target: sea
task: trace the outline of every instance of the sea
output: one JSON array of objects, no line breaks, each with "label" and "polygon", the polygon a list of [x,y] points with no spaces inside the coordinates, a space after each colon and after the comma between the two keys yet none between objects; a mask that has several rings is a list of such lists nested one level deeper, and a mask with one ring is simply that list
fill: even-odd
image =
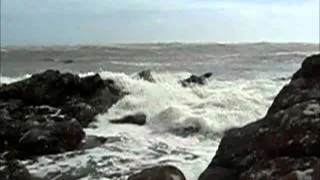
[{"label": "sea", "polygon": [[[85,129],[87,135],[94,135],[107,137],[107,142],[101,146],[91,149],[55,155],[42,156],[32,160],[25,160],[21,162],[36,176],[55,180],[64,179],[98,180],[125,179],[129,175],[144,168],[165,164],[173,165],[182,170],[188,180],[196,180],[213,158],[225,131],[231,128],[240,127],[263,117],[280,89],[289,82],[292,75],[301,65],[302,61],[308,56],[319,52],[319,44],[299,43],[261,43],[226,44],[218,43],[199,44],[187,43],[156,43],[134,44],[88,45],[34,46],[23,47],[13,46],[1,47],[1,73],[0,82],[7,84],[27,78],[33,74],[41,72],[47,69],[57,69],[64,72],[78,73],[81,77],[98,73],[103,78],[113,79],[117,85],[129,94],[111,107],[107,113],[97,115],[97,120]],[[143,111],[147,116],[147,122],[144,126],[111,124],[109,120],[132,114]],[[188,87],[182,87],[179,81],[188,77],[192,74],[199,75],[207,72],[213,72],[212,78],[207,79],[205,86],[195,85]],[[143,70],[150,70],[156,82],[152,83],[138,78],[137,73]]]}]

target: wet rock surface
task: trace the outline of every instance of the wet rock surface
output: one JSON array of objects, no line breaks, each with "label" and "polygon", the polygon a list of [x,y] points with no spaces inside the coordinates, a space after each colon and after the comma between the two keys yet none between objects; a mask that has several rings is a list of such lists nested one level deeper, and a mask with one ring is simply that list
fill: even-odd
[{"label": "wet rock surface", "polygon": [[127,180],[186,180],[186,179],[183,173],[177,167],[169,165],[166,165],[162,166],[158,166],[150,168],[145,169],[138,173],[129,176]]},{"label": "wet rock surface", "polygon": [[274,179],[283,179],[287,180],[292,179],[300,179],[299,177],[303,176],[306,179],[312,179],[312,178],[316,180],[315,177],[319,177],[320,173],[316,171],[317,166],[320,165],[320,159],[316,157],[293,158],[289,157],[281,157],[271,160],[261,161],[255,164],[247,171],[241,174],[239,179],[244,180],[251,180]]},{"label": "wet rock surface", "polygon": [[0,152],[8,151],[17,153],[17,157],[26,157],[46,154],[59,153],[76,149],[85,137],[85,134],[82,128],[95,120],[95,116],[99,113],[105,112],[124,95],[118,87],[111,80],[103,80],[98,74],[81,78],[70,73],[63,73],[53,70],[48,70],[42,73],[36,74],[27,79],[0,87]]},{"label": "wet rock surface", "polygon": [[194,75],[192,75],[188,78],[181,81],[179,82],[181,83],[183,87],[187,87],[193,85],[204,85],[206,81],[206,79],[210,78],[212,75],[212,73],[211,72],[207,72],[202,75],[198,76]]},{"label": "wet rock surface", "polygon": [[138,76],[139,78],[144,80],[147,81],[151,82],[155,82],[155,80],[152,75],[150,70],[144,70],[140,72],[139,71]]},{"label": "wet rock surface", "polygon": [[200,175],[199,180],[216,180],[239,179],[299,179],[298,177],[310,178],[319,177],[320,139],[320,75],[319,71],[320,67],[320,55],[314,55],[305,59],[301,67],[293,76],[290,83],[281,90],[274,100],[265,117],[257,121],[240,128],[231,129],[225,133],[214,158],[204,172]]},{"label": "wet rock surface", "polygon": [[0,167],[1,165],[0,172],[0,179],[3,180],[36,180],[36,178],[32,176],[24,166],[17,161],[13,160],[7,162],[3,161],[0,161]]},{"label": "wet rock surface", "polygon": [[118,119],[110,120],[110,123],[115,124],[128,124],[143,125],[147,122],[146,121],[147,116],[143,113],[137,113],[135,114],[126,116],[122,118]]}]

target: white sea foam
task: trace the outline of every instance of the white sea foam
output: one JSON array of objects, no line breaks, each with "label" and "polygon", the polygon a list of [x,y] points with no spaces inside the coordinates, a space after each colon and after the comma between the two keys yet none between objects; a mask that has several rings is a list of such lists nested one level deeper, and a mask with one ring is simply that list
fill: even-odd
[{"label": "white sea foam", "polygon": [[[103,72],[99,74],[104,78],[110,78],[115,80],[117,84],[131,93],[116,104],[106,113],[98,115],[97,129],[87,129],[88,134],[107,136],[113,134],[121,134],[132,139],[131,143],[127,144],[124,152],[136,152],[141,160],[126,166],[135,167],[137,166],[142,167],[167,162],[181,168],[186,175],[188,179],[197,179],[199,175],[208,164],[213,156],[218,146],[223,131],[231,127],[240,126],[255,120],[263,116],[270,105],[274,97],[286,82],[276,81],[265,79],[248,80],[220,81],[213,78],[209,80],[207,85],[203,86],[197,86],[190,88],[184,88],[177,82],[181,79],[188,77],[190,74],[185,72],[175,73],[152,73],[157,83],[152,83],[138,79],[134,79],[130,76],[120,73]],[[137,112],[144,112],[147,116],[147,124],[143,127],[139,127],[132,125],[112,125],[108,123],[109,119],[117,118]],[[180,137],[175,135],[174,130],[190,126],[194,126],[199,128],[200,132],[187,137]],[[159,158],[149,158],[146,152],[155,144],[164,143],[165,147],[159,148],[166,153]],[[192,160],[188,160],[188,154],[183,154],[179,156],[171,154],[172,149],[183,149],[183,151],[196,155],[198,158]]]},{"label": "white sea foam", "polygon": [[285,82],[278,82],[265,79],[247,80],[221,81],[213,79],[209,80],[208,84],[204,86],[196,86],[189,88],[184,88],[177,82],[183,78],[188,77],[188,73],[175,73],[177,74],[168,73],[154,74],[157,83],[152,83],[137,79],[133,79],[129,76],[119,73],[102,72],[100,73],[103,78],[112,78],[123,88],[131,94],[121,100],[110,109],[108,113],[99,115],[98,119],[101,121],[107,121],[107,119],[117,118],[127,114],[138,112],[143,112],[147,114],[148,118],[147,126],[154,130],[167,130],[175,128],[188,126],[188,124],[200,126],[202,133],[215,133],[220,132],[235,126],[240,126],[263,116],[270,104],[274,96]]},{"label": "white sea foam", "polygon": [[27,75],[24,75],[16,77],[0,76],[0,84],[8,84],[16,82],[30,77],[32,76],[29,74],[25,74]]},{"label": "white sea foam", "polygon": [[[162,163],[174,165],[181,169],[189,180],[197,179],[200,173],[204,170],[211,160],[218,146],[222,132],[231,127],[240,126],[255,120],[264,115],[278,91],[287,82],[263,79],[224,81],[211,78],[206,85],[183,88],[178,81],[189,76],[188,72],[170,73],[152,73],[157,83],[152,83],[139,79],[134,78],[134,74],[130,75],[123,73],[115,73],[105,71],[98,73],[104,78],[111,78],[121,87],[130,93],[117,103],[106,113],[97,115],[96,129],[84,129],[88,135],[96,135],[108,137],[112,136],[121,137],[121,141],[106,144],[100,147],[89,150],[69,159],[66,154],[58,155],[54,157],[62,156],[62,158],[54,159],[47,157],[39,158],[37,163],[25,162],[31,173],[41,176],[45,176],[52,173],[80,167],[87,169],[93,165],[89,163],[93,160],[96,171],[80,179],[122,179],[111,175],[118,174],[128,175],[132,171]],[[107,120],[138,112],[144,112],[147,116],[147,122],[146,126],[124,125],[112,125]],[[191,126],[197,127],[200,131],[185,137],[177,135],[173,131]],[[6,82],[13,82],[29,76],[24,76],[19,78],[6,80]],[[95,73],[86,73],[79,76],[87,76]],[[93,177],[95,173],[100,173],[99,178]]]},{"label": "white sea foam", "polygon": [[313,54],[317,54],[320,52],[318,51],[290,51],[288,52],[277,52],[274,54],[278,56],[287,55],[295,55],[308,56]]},{"label": "white sea foam", "polygon": [[[111,59],[96,62],[102,68],[108,63],[108,68],[117,67],[126,70],[126,67],[157,69],[165,69],[170,66],[180,65],[175,70],[191,69],[196,72],[212,70],[217,76],[210,79],[206,85],[184,88],[177,82],[189,76],[187,72],[172,72],[152,73],[157,83],[152,83],[135,78],[136,74],[115,73],[103,71],[99,72],[103,78],[114,79],[117,84],[130,93],[112,107],[108,112],[97,116],[96,129],[87,128],[85,130],[88,135],[97,135],[107,137],[114,140],[108,141],[100,147],[78,152],[69,152],[62,154],[38,157],[36,161],[30,160],[24,162],[31,173],[47,179],[59,177],[63,173],[77,175],[82,180],[123,179],[132,172],[148,167],[161,164],[171,164],[179,167],[189,180],[196,180],[200,174],[208,165],[217,150],[222,134],[226,129],[237,126],[241,126],[262,117],[265,113],[276,95],[286,82],[281,80],[271,80],[290,75],[300,66],[301,57],[319,52],[318,45],[309,45],[305,47],[301,45],[277,45],[260,43],[260,44],[227,45],[223,44],[203,45],[194,45],[172,44],[154,45],[150,44],[126,46],[99,47],[101,51],[106,50],[113,53]],[[143,126],[110,124],[107,120],[142,111],[147,115],[147,124]],[[18,77],[0,77],[0,84],[6,84],[18,81],[31,76],[27,75]],[[137,57],[136,50],[149,48],[156,49],[162,49],[160,53],[155,52],[151,57],[140,51]],[[76,47],[60,46],[52,49],[62,51],[79,51],[83,48]],[[88,53],[80,58],[92,63],[96,56],[103,57],[99,54]],[[182,135],[175,132],[187,129],[193,126],[197,131]],[[10,53],[11,48],[1,49],[1,53]],[[39,52],[46,49],[39,47],[30,50]],[[94,72],[80,74],[81,77],[94,74]],[[81,65],[73,70],[82,72]],[[226,77],[232,80],[218,80],[222,77]],[[154,57],[161,58],[161,62],[157,61]],[[25,65],[25,61],[16,61]],[[37,64],[33,64],[36,70],[38,68]],[[299,172],[302,176],[307,172]],[[11,72],[7,68],[5,73]],[[275,64],[268,63],[274,60]],[[25,71],[22,65],[20,70]]]}]

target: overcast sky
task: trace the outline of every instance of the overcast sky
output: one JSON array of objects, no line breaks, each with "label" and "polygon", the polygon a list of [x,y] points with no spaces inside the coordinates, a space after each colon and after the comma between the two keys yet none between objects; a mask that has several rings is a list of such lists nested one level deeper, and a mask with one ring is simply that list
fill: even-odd
[{"label": "overcast sky", "polygon": [[175,41],[188,42],[255,42],[259,41],[288,42],[319,42],[319,0],[201,0],[1,0],[1,45],[40,45],[63,44],[98,44],[144,42],[171,42]]}]

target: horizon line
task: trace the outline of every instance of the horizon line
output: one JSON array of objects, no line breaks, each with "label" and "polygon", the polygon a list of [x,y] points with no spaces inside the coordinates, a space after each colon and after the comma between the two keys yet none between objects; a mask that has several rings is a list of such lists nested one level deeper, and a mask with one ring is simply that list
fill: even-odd
[{"label": "horizon line", "polygon": [[205,42],[195,41],[157,41],[159,42],[153,41],[149,41],[144,42],[134,42],[112,43],[63,43],[41,44],[4,44],[4,45],[0,42],[0,48],[19,47],[59,47],[71,46],[75,47],[88,46],[107,46],[128,45],[171,45],[175,44],[190,45],[238,45],[259,44],[282,44],[280,45],[289,44],[293,44],[314,45],[320,45],[320,42],[300,41],[254,41],[232,42],[221,42],[209,41]]}]

